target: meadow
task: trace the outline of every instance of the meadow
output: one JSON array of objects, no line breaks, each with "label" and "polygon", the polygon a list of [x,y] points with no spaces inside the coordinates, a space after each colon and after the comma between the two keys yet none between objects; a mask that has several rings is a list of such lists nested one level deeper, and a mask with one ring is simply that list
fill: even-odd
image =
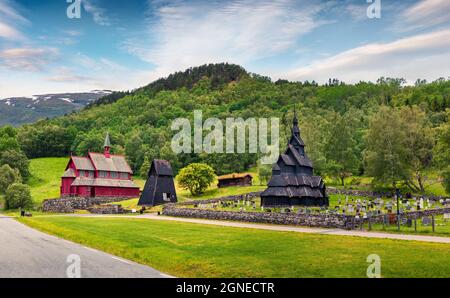
[{"label": "meadow", "polygon": [[44,232],[60,237],[128,259],[151,266],[166,273],[179,277],[357,277],[364,278],[369,264],[366,260],[369,254],[378,254],[381,258],[381,277],[450,277],[450,258],[448,258],[449,244],[442,244],[340,236],[320,235],[213,226],[197,224],[140,219],[114,218],[80,218],[53,216],[41,217],[20,219],[21,222]]}]

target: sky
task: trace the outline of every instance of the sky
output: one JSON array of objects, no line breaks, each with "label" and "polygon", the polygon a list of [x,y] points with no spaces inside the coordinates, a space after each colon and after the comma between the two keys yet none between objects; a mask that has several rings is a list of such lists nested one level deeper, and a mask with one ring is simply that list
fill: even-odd
[{"label": "sky", "polygon": [[[308,0],[125,0],[0,0],[0,98],[64,92],[80,92],[100,89],[119,90],[131,90],[178,71],[208,63],[226,62],[239,64],[249,71],[270,77],[275,80],[280,78],[295,81],[314,80],[322,84],[333,77],[350,84],[360,81],[375,81],[380,77],[404,77],[411,85],[418,78],[432,81],[441,77],[450,78],[450,0],[336,0],[332,1]],[[373,18],[377,3],[381,3],[378,17]],[[67,3],[80,1],[79,19],[76,14],[77,3]]]}]

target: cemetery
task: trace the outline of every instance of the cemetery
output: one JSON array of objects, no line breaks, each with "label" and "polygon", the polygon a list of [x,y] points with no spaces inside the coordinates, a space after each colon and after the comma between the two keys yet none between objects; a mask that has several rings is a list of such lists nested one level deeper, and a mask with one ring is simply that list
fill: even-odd
[{"label": "cemetery", "polygon": [[162,210],[164,215],[184,217],[268,223],[317,227],[374,230],[391,231],[397,231],[399,227],[402,232],[410,232],[450,234],[450,198],[422,197],[399,198],[399,214],[397,218],[397,200],[395,196],[389,197],[376,197],[376,198],[335,194],[330,194],[330,206],[324,207],[299,206],[283,207],[265,207],[261,205],[260,193],[251,193],[244,195],[227,197],[209,200],[192,201],[165,205]]},{"label": "cemetery", "polygon": [[168,204],[163,207],[163,214],[171,216],[279,224],[315,227],[393,231],[401,231],[403,226],[411,232],[424,232],[435,233],[437,228],[444,234],[450,233],[450,198],[434,196],[413,195],[409,193],[403,196],[398,189],[394,192],[377,193],[368,191],[342,190],[331,188],[327,189],[321,176],[314,176],[314,169],[312,163],[306,154],[304,141],[302,140],[296,112],[294,111],[293,123],[287,149],[279,157],[272,169],[272,175],[266,189],[261,192],[208,200],[189,201],[176,204]]}]

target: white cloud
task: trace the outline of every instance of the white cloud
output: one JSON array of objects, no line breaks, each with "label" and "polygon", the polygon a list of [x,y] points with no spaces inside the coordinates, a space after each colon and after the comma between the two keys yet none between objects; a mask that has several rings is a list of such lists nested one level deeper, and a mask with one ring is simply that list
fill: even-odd
[{"label": "white cloud", "polygon": [[53,48],[38,48],[24,47],[22,48],[13,48],[0,51],[0,67],[6,68],[14,70],[30,72],[40,71],[56,58],[59,53],[57,49]]},{"label": "white cloud", "polygon": [[0,38],[17,41],[18,40],[22,40],[25,38],[24,36],[17,27],[19,23],[22,24],[29,24],[29,21],[25,18],[14,8],[12,3],[8,0],[0,0]]},{"label": "white cloud", "polygon": [[95,23],[102,26],[110,26],[111,24],[109,19],[106,15],[105,10],[99,6],[95,3],[95,0],[82,0],[83,6],[86,11],[91,14]]},{"label": "white cloud", "polygon": [[167,2],[151,1],[153,14],[146,39],[152,41],[145,44],[141,43],[142,37],[130,39],[123,44],[124,49],[146,61],[157,66],[153,78],[169,74],[173,71],[205,63],[226,62],[242,64],[279,54],[296,47],[298,38],[324,23],[318,19],[318,15],[322,10],[323,6],[316,1],[280,0],[275,1],[263,0],[233,0],[235,1],[193,2],[171,1]]},{"label": "white cloud", "polygon": [[404,77],[408,82],[413,82],[418,78],[432,80],[442,77],[449,77],[450,71],[450,29],[419,35],[401,39],[388,43],[374,43],[352,49],[320,61],[313,62],[308,66],[299,68],[289,72],[288,78],[294,80],[315,80],[319,82],[325,82],[330,78],[337,78],[349,83],[365,80],[376,81],[380,76],[395,77]]},{"label": "white cloud", "polygon": [[8,18],[13,20],[16,21],[20,21],[20,22],[29,24],[29,21],[24,17],[14,8],[12,3],[8,0],[0,0],[0,14],[2,14],[4,18]]},{"label": "white cloud", "polygon": [[86,82],[93,81],[95,80],[91,77],[81,75],[77,75],[71,68],[65,67],[60,67],[55,70],[53,75],[49,76],[45,78],[47,81],[54,82]]},{"label": "white cloud", "polygon": [[24,37],[21,32],[12,27],[7,24],[0,22],[0,37],[7,39],[16,40],[20,40],[24,39]]},{"label": "white cloud", "polygon": [[450,0],[423,0],[405,10],[400,17],[398,26],[401,26],[401,29],[405,31],[410,30],[417,29],[421,29],[428,28],[433,26],[450,22]]}]

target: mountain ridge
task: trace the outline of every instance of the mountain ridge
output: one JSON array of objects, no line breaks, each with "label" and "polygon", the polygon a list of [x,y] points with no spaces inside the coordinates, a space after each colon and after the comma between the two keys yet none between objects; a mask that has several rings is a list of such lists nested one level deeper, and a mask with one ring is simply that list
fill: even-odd
[{"label": "mountain ridge", "polygon": [[110,90],[93,90],[89,92],[69,93],[51,93],[39,95],[35,95],[26,97],[12,97],[0,99],[0,126],[6,125],[19,126],[21,125],[35,122],[41,119],[52,118],[70,113],[74,111],[80,110],[92,102],[106,95],[114,93]]}]

